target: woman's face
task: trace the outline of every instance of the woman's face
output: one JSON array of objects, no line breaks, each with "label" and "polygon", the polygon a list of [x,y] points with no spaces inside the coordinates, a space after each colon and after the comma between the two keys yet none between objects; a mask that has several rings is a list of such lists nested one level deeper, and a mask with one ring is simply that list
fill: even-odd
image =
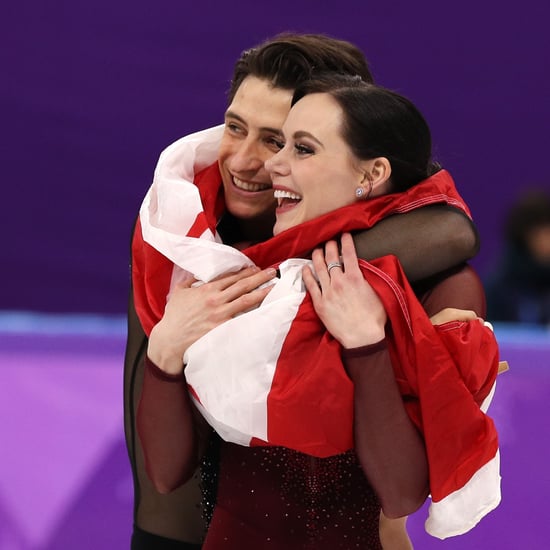
[{"label": "woman's face", "polygon": [[358,161],[341,135],[341,127],[343,116],[341,108],[329,94],[310,94],[301,99],[292,107],[283,126],[284,146],[277,154],[266,162],[266,168],[271,177],[275,196],[277,200],[275,234],[356,201],[355,190],[361,182],[364,174]]},{"label": "woman's face", "polygon": [[225,114],[225,128],[218,154],[218,160],[223,182],[226,207],[237,218],[247,220],[269,216],[271,225],[275,206],[271,180],[264,166],[265,161],[272,157],[280,148],[282,140],[281,128],[289,111],[293,92],[279,88],[274,88],[265,80],[250,76],[243,80]]}]

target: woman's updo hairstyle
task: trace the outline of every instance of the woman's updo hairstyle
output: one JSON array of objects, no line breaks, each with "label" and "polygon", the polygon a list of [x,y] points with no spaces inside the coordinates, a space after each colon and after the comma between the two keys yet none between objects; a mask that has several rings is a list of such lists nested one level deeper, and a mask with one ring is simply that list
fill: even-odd
[{"label": "woman's updo hairstyle", "polygon": [[314,93],[327,93],[336,101],[343,111],[342,136],[356,157],[362,160],[368,160],[378,157],[385,157],[389,160],[392,170],[390,180],[393,192],[404,191],[430,176],[442,168],[436,163],[432,162],[431,135],[427,122],[417,108],[405,97],[388,89],[365,82],[358,76],[351,76],[338,73],[324,73],[298,86],[292,98],[292,106],[305,96]]}]

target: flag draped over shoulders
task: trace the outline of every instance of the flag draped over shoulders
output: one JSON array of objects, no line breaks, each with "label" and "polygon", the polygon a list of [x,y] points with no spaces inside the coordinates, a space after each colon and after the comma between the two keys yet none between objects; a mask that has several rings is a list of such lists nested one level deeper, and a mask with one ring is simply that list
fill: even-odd
[{"label": "flag draped over shoulders", "polygon": [[[447,171],[441,171],[406,192],[384,196],[350,205],[285,231],[242,252],[222,244],[215,227],[223,208],[219,173],[215,159],[221,128],[215,128],[179,140],[161,154],[151,187],[143,203],[133,241],[132,275],[136,309],[147,335],[162,315],[171,286],[187,276],[206,282],[219,275],[251,265],[279,267],[280,276],[260,307],[226,322],[199,339],[185,352],[186,381],[199,409],[224,439],[245,445],[280,445],[320,457],[341,453],[353,447],[353,385],[343,369],[339,346],[320,322],[302,282],[301,271],[312,249],[343,232],[368,228],[386,216],[405,212],[428,204],[447,203],[469,213]],[[397,380],[409,414],[424,436],[429,461],[432,504],[426,527],[430,533],[441,538],[466,532],[500,502],[499,456],[497,434],[492,420],[481,410],[473,395],[488,395],[494,383],[498,366],[498,347],[491,331],[479,323],[450,323],[434,328],[418,301],[395,257],[387,256],[371,262],[359,261],[363,274],[383,301],[389,320],[388,343]]]}]

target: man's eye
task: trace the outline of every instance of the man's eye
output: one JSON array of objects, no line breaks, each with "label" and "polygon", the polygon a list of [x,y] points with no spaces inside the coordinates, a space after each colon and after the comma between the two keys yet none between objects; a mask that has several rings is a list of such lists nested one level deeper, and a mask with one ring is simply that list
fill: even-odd
[{"label": "man's eye", "polygon": [[241,127],[235,123],[227,122],[226,125],[225,125],[228,130],[233,133],[240,133],[243,131]]},{"label": "man's eye", "polygon": [[266,139],[266,143],[275,150],[278,151],[282,149],[284,147],[285,143],[281,139],[273,137]]},{"label": "man's eye", "polygon": [[279,150],[283,149],[285,145],[285,142],[282,140],[273,138],[275,139],[271,140],[273,141],[273,143],[277,148]]}]

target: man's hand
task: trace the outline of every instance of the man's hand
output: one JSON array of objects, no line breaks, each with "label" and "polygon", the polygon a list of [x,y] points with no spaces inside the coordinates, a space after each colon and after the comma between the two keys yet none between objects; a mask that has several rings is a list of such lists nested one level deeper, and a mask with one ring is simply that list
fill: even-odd
[{"label": "man's hand", "polygon": [[183,356],[188,347],[205,334],[222,323],[259,305],[271,289],[272,285],[261,288],[257,288],[275,277],[276,271],[271,268],[261,271],[256,267],[242,269],[239,273],[222,276],[214,281],[195,287],[191,285],[197,281],[191,279],[177,285],[173,290],[167,303],[163,317],[153,328],[149,338],[148,355],[152,362],[167,373],[178,374],[183,370]]},{"label": "man's hand", "polygon": [[474,311],[455,308],[445,308],[429,318],[433,325],[440,325],[448,322],[455,321],[469,321],[478,320],[483,323],[483,319],[477,315]]}]

